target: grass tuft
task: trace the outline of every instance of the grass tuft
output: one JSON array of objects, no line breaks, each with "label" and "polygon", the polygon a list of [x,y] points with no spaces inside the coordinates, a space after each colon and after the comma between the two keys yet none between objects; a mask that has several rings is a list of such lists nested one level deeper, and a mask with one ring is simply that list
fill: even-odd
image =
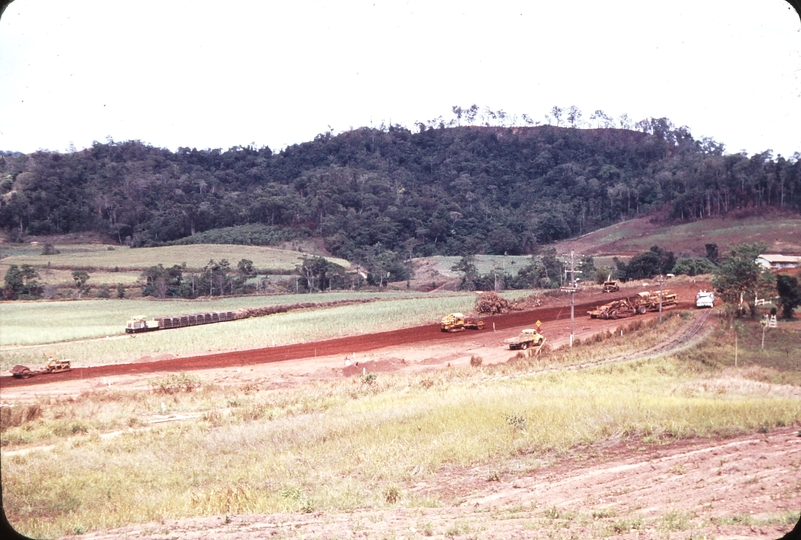
[{"label": "grass tuft", "polygon": [[155,394],[175,394],[181,392],[191,392],[199,388],[202,384],[200,379],[197,375],[181,372],[177,374],[171,374],[166,377],[147,381]]}]

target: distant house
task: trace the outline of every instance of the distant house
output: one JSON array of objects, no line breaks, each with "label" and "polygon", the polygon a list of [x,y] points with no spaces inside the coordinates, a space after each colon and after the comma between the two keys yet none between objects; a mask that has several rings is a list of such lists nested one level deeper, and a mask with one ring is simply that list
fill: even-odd
[{"label": "distant house", "polygon": [[756,262],[761,266],[770,270],[793,269],[801,266],[801,256],[793,255],[769,254],[762,254],[757,257]]}]

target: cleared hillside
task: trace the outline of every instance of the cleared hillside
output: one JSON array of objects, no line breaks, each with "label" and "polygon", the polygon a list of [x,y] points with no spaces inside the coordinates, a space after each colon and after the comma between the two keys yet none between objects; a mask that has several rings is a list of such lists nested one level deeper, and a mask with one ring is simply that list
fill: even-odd
[{"label": "cleared hillside", "polygon": [[763,213],[744,216],[735,214],[728,217],[703,219],[690,222],[665,222],[656,215],[627,220],[595,231],[574,239],[563,241],[557,244],[558,251],[563,252],[572,249],[580,253],[597,256],[630,256],[656,245],[672,251],[678,256],[705,256],[705,244],[714,242],[722,253],[734,245],[744,243],[765,242],[770,253],[801,254],[801,216],[767,211]]}]

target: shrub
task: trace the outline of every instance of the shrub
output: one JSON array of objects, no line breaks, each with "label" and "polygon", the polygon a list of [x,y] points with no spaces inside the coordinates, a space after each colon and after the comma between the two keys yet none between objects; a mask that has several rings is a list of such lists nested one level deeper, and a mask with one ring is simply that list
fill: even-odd
[{"label": "shrub", "polygon": [[25,423],[30,422],[42,416],[42,407],[37,403],[28,405],[18,405],[4,406],[0,407],[0,432],[4,432],[7,428],[17,427]]},{"label": "shrub", "polygon": [[474,367],[476,367],[480,366],[483,362],[483,360],[481,356],[473,355],[470,360],[470,365]]},{"label": "shrub", "polygon": [[191,392],[200,387],[201,383],[200,378],[194,375],[182,372],[177,374],[171,374],[165,378],[150,380],[149,384],[155,393],[166,394],[173,394],[181,392]]},{"label": "shrub", "polygon": [[401,493],[398,487],[394,486],[391,486],[384,490],[384,497],[387,503],[393,504],[399,501],[401,497]]}]

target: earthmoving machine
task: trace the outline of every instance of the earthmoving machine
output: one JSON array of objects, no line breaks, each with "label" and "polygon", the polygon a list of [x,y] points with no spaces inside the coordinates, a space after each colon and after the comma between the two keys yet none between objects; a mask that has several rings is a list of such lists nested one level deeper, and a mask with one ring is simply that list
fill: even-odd
[{"label": "earthmoving machine", "polygon": [[[616,319],[633,315],[637,313],[637,307],[628,299],[624,298],[603,305],[587,312],[591,318],[610,319]],[[645,308],[643,307],[641,312],[645,313]]]},{"label": "earthmoving machine", "polygon": [[15,365],[11,370],[12,376],[16,378],[27,378],[41,374],[49,374],[71,371],[71,364],[70,360],[63,360],[52,358],[50,358],[43,368],[34,369],[21,365]]},{"label": "earthmoving machine", "polygon": [[[660,297],[660,291],[655,291],[638,293],[637,302],[638,307],[645,307],[645,311],[638,309],[638,313],[643,314],[647,311],[656,311],[659,309]],[[679,304],[678,303],[678,295],[667,289],[662,291],[661,298],[662,308]]]},{"label": "earthmoving machine", "polygon": [[[619,299],[601,306],[587,312],[591,318],[612,319],[616,319],[626,317],[637,314],[644,314],[649,311],[658,311],[660,303],[660,291],[652,291],[650,292],[641,292],[631,298]],[[663,308],[678,304],[678,295],[669,290],[664,290],[661,294],[661,304]]]},{"label": "earthmoving machine", "polygon": [[484,326],[484,321],[475,317],[468,317],[461,313],[451,313],[441,318],[441,330],[444,332],[458,332],[467,329],[474,329],[481,330]]},{"label": "earthmoving machine", "polygon": [[618,280],[611,280],[611,273],[607,278],[607,280],[603,283],[602,288],[602,293],[607,293],[618,292],[620,288]]},{"label": "earthmoving machine", "polygon": [[518,349],[527,349],[533,346],[540,346],[544,343],[546,338],[541,334],[538,327],[537,329],[524,329],[518,336],[504,340],[504,343],[509,345],[509,348],[513,350]]}]

